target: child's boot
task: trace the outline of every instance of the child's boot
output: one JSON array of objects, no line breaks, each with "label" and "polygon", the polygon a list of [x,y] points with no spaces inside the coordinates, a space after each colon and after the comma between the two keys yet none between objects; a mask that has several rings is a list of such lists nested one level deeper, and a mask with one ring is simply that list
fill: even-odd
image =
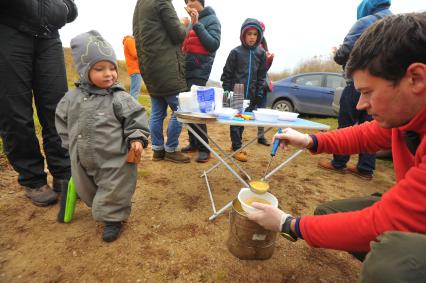
[{"label": "child's boot", "polygon": [[114,241],[118,238],[122,228],[122,223],[120,222],[112,222],[106,221],[105,224],[102,239],[106,242],[110,242]]}]

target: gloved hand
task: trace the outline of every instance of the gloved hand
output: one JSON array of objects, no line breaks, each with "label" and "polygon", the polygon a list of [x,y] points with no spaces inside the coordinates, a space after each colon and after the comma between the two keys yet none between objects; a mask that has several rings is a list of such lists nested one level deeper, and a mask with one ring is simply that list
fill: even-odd
[{"label": "gloved hand", "polygon": [[262,96],[260,95],[256,95],[254,98],[250,99],[250,103],[248,108],[246,110],[247,112],[251,112],[259,107],[260,104],[261,106],[262,100]]},{"label": "gloved hand", "polygon": [[282,133],[277,133],[273,138],[272,144],[276,139],[281,139],[280,146],[281,148],[285,149],[286,145],[289,144],[302,149],[307,147],[312,144],[312,139],[308,134],[304,134],[297,131],[291,128],[287,128],[283,129]]},{"label": "gloved hand", "polygon": [[254,221],[266,229],[272,231],[281,232],[281,228],[285,221],[289,217],[293,218],[291,215],[286,213],[281,210],[270,205],[259,203],[254,202],[252,205],[255,208],[259,210],[259,211],[248,213],[248,218],[253,221]]}]

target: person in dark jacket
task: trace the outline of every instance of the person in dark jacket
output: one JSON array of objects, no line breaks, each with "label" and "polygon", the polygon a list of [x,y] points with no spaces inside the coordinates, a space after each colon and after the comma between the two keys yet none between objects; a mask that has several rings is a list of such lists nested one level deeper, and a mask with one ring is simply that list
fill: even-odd
[{"label": "person in dark jacket", "polygon": [[[184,57],[181,46],[186,36],[185,26],[180,22],[172,3],[170,0],[138,0],[135,9],[133,19],[133,34],[135,39],[140,69],[144,76],[144,81],[151,99],[150,127],[152,140],[153,161],[166,160],[178,163],[187,163],[191,160],[178,150],[179,138],[183,126],[177,120],[174,114],[178,106],[178,93],[188,91],[185,75]],[[173,111],[167,129],[167,142],[164,144],[163,123],[166,116],[168,106]]]},{"label": "person in dark jacket", "polygon": [[[67,150],[62,148],[60,139],[55,128],[55,110],[58,103],[67,90],[67,82],[62,43],[59,37],[58,30],[67,23],[72,22],[77,16],[77,8],[72,0],[2,0],[0,5],[0,134],[3,141],[3,147],[9,161],[18,174],[18,181],[25,191],[26,196],[37,206],[46,206],[57,202],[57,193],[66,187],[71,174],[69,156]],[[49,171],[53,176],[53,190],[47,183],[47,175],[45,171],[45,163],[36,134],[33,117],[33,100],[42,129],[43,147]]]},{"label": "person in dark jacket", "polygon": [[[185,0],[185,2],[191,10],[191,22],[188,27],[189,31],[181,49],[186,53],[185,60],[186,78],[189,89],[192,85],[205,86],[209,78],[216,53],[220,45],[221,31],[221,25],[214,11],[211,7],[204,7],[204,0]],[[198,150],[198,156],[196,161],[201,163],[209,161],[210,152],[203,144],[198,141],[192,133],[188,131],[189,143],[186,147],[182,148],[182,152],[193,152]],[[205,142],[208,143],[208,138],[191,124],[190,125]],[[198,127],[207,133],[207,128],[206,124],[198,124]]]},{"label": "person in dark jacket", "polygon": [[[389,9],[391,2],[390,0],[363,0],[358,7],[357,16],[358,20],[352,27],[340,47],[336,52],[334,58],[335,62],[344,68],[356,41],[367,28],[379,19],[392,14]],[[359,154],[358,162],[356,166],[350,165],[346,166],[351,156],[334,154],[331,161],[326,159],[320,160],[318,164],[321,168],[341,173],[348,172],[363,179],[370,180],[372,179],[375,166],[375,162],[376,158],[375,153],[366,153],[364,152]],[[349,79],[342,93],[338,118],[338,128],[343,128],[363,123],[367,121],[371,121],[372,117],[364,110],[357,110],[356,105],[361,94],[355,89],[353,81]]]},{"label": "person in dark jacket", "polygon": [[[263,32],[259,21],[255,19],[247,18],[242,25],[240,35],[241,45],[231,50],[223,69],[223,73],[221,77],[223,90],[228,92],[233,90],[235,84],[244,84],[244,98],[250,100],[250,104],[246,111],[252,111],[261,103],[262,99],[266,74],[266,54],[264,49],[259,46],[263,36]],[[242,145],[242,135],[245,128],[241,126],[230,126],[230,135],[232,143],[232,150],[236,151],[240,149]],[[239,151],[233,155],[235,159],[245,163],[248,159],[246,151]]]}]

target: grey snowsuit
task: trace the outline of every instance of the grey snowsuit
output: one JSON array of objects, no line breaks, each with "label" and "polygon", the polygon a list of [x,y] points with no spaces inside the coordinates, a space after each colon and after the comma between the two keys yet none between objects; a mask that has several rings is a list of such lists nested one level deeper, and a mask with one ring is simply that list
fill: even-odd
[{"label": "grey snowsuit", "polygon": [[[145,148],[148,143],[149,129],[145,108],[138,104],[120,85],[114,84],[110,89],[101,89],[88,82],[87,74],[91,66],[101,60],[107,60],[98,53],[96,58],[92,60],[85,58],[89,63],[81,67],[81,62],[76,62],[82,81],[76,83],[76,88],[66,93],[58,105],[56,111],[56,128],[62,140],[63,146],[69,150],[71,161],[71,169],[74,182],[79,196],[87,205],[92,207],[92,214],[94,219],[100,221],[122,221],[128,218],[131,208],[131,199],[135,189],[137,177],[137,165],[126,162],[128,150],[132,140],[139,139]],[[74,48],[72,43],[74,61],[84,57],[78,47]],[[96,44],[90,47],[88,43],[81,51],[89,53],[95,52],[89,48],[98,49]]]}]

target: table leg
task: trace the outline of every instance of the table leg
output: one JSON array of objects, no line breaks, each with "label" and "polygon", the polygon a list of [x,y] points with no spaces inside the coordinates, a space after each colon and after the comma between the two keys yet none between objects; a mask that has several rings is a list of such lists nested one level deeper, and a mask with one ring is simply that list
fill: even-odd
[{"label": "table leg", "polygon": [[[231,166],[215,151],[197,134],[195,130],[193,130],[190,126],[185,124],[185,125],[190,132],[205,146],[206,146],[215,157],[232,173],[242,184],[248,188],[249,186],[247,182],[239,176]],[[202,133],[207,136],[209,140],[213,140],[209,137],[202,131]]]},{"label": "table leg", "polygon": [[214,219],[223,213],[232,206],[232,201],[231,201],[218,211],[216,212],[211,216],[209,218],[210,221],[214,220]]}]

